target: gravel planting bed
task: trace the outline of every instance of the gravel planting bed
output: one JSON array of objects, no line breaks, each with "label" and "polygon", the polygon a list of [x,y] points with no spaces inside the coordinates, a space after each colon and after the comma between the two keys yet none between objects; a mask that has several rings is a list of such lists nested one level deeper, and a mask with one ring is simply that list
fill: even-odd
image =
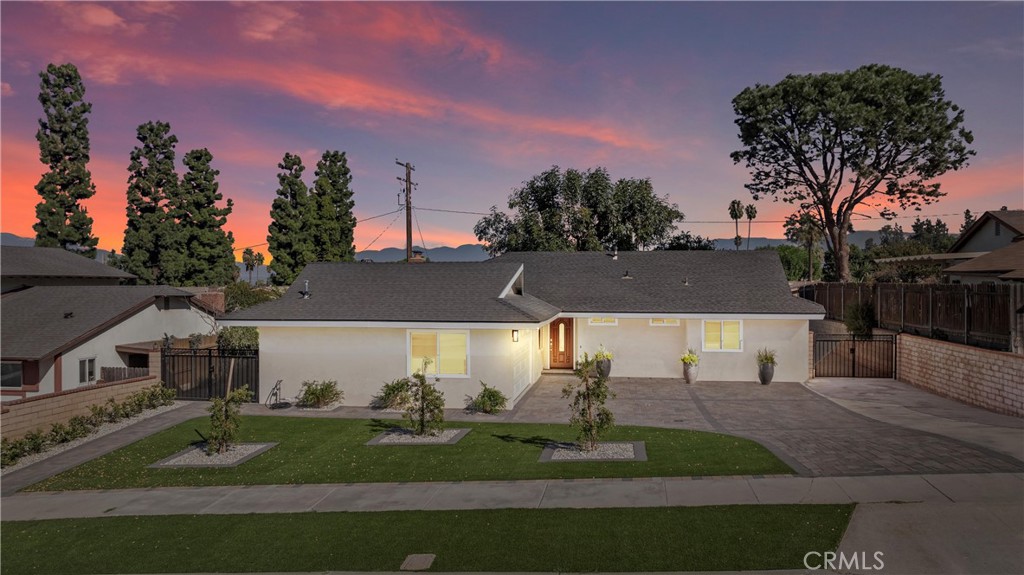
[{"label": "gravel planting bed", "polygon": [[543,450],[539,462],[594,461],[647,461],[646,451],[644,441],[636,442],[600,442],[595,449],[590,451],[585,451],[575,444],[550,444]]},{"label": "gravel planting bed", "polygon": [[55,445],[43,452],[22,457],[16,464],[0,469],[0,477],[14,471],[56,455],[129,426],[140,421],[183,406],[188,402],[176,401],[172,404],[145,411],[136,416],[113,423],[106,423],[97,428],[95,432],[87,436],[65,443]]},{"label": "gravel planting bed", "polygon": [[370,440],[366,445],[451,445],[455,444],[471,431],[465,427],[464,429],[450,429],[444,430],[436,435],[415,435],[412,431],[404,429],[395,429],[387,431]]},{"label": "gravel planting bed", "polygon": [[206,443],[199,443],[149,466],[153,468],[209,467],[233,467],[253,458],[277,445],[276,441],[269,443],[243,443],[232,446],[224,453],[206,454]]}]

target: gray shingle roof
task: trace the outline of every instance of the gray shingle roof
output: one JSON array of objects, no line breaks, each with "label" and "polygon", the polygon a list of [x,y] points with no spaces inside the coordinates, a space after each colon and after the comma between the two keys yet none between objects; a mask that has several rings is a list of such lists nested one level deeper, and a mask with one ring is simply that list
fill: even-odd
[{"label": "gray shingle roof", "polygon": [[166,286],[39,286],[3,295],[0,299],[0,355],[5,359],[18,359],[33,360],[49,356],[102,329],[110,323],[140,310],[160,296],[191,296],[188,292]]},{"label": "gray shingle roof", "polygon": [[6,278],[21,277],[67,277],[90,278],[111,278],[130,279],[136,277],[131,274],[80,255],[58,248],[21,247],[0,245],[0,275]]},{"label": "gray shingle roof", "polygon": [[[531,297],[512,297],[504,301],[498,297],[514,278],[521,265],[513,263],[487,265],[477,262],[451,262],[410,264],[388,263],[316,263],[307,265],[285,295],[280,299],[229,314],[221,320],[314,321],[472,322],[516,323],[544,321],[559,311]],[[311,298],[303,299],[301,294],[308,279]]]},{"label": "gray shingle roof", "polygon": [[[512,262],[524,264],[524,291],[567,312],[747,314],[816,314],[825,312],[820,305],[792,296],[778,254],[773,251],[677,251],[619,252],[616,259],[602,252],[525,252],[507,253],[483,265]],[[632,279],[622,278],[627,272]]]}]

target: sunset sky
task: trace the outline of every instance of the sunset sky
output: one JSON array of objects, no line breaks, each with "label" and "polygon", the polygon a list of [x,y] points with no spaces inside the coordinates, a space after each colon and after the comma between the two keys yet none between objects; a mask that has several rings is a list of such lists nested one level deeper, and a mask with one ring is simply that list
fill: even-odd
[{"label": "sunset sky", "polygon": [[[1020,3],[443,3],[107,3],[3,2],[0,6],[0,69],[2,116],[0,135],[0,226],[4,232],[33,237],[35,186],[43,170],[36,140],[39,73],[49,63],[76,63],[84,78],[91,113],[92,172],[98,193],[86,203],[102,248],[120,248],[123,239],[127,167],[138,124],[153,120],[168,121],[178,138],[178,162],[189,149],[208,147],[220,172],[220,190],[236,204],[228,223],[238,249],[265,243],[279,162],[286,151],[302,156],[309,184],[319,156],[326,148],[346,151],[354,177],[355,213],[361,220],[396,209],[398,159],[416,164],[414,206],[485,213],[492,204],[504,208],[510,189],[549,167],[607,167],[613,177],[647,177],[687,214],[683,229],[713,237],[732,237],[726,206],[734,198],[748,203],[747,172],[728,158],[739,145],[730,100],[746,86],[777,82],[787,74],[848,70],[873,62],[942,75],[947,97],[964,108],[977,153],[969,168],[942,178],[946,198],[919,213],[941,216],[956,231],[964,211],[1024,207],[1024,5]],[[478,215],[420,211],[418,218],[426,247],[477,243],[472,231]],[[780,237],[790,205],[761,200],[753,235]],[[357,249],[365,249],[395,218],[389,216],[359,223],[355,233]],[[404,245],[404,218],[383,232],[371,249]],[[857,229],[878,229],[884,221],[858,221]]]}]

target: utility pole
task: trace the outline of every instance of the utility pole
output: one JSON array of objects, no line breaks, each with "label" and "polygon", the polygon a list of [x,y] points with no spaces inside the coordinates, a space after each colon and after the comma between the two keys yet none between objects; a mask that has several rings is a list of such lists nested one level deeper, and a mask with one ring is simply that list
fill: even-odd
[{"label": "utility pole", "polygon": [[412,250],[412,209],[411,202],[412,188],[416,185],[412,180],[412,172],[416,169],[410,162],[403,163],[396,159],[396,164],[405,168],[405,178],[397,177],[397,179],[405,184],[406,231],[406,262],[411,264],[413,255]]}]

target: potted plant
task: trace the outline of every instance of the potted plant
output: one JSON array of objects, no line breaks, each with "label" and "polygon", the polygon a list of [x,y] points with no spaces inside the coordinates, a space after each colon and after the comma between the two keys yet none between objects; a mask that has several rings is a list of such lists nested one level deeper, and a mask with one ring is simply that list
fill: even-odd
[{"label": "potted plant", "polygon": [[684,376],[687,384],[692,384],[696,382],[698,378],[698,371],[699,357],[694,349],[690,348],[687,353],[682,355],[680,359],[684,366]]},{"label": "potted plant", "polygon": [[611,368],[611,361],[613,357],[611,353],[604,349],[602,344],[594,356],[597,371],[601,376],[606,378],[609,377]]},{"label": "potted plant", "polygon": [[756,360],[759,366],[758,376],[761,384],[765,385],[769,385],[774,375],[774,370],[776,363],[775,351],[767,348],[763,348],[757,351]]}]

